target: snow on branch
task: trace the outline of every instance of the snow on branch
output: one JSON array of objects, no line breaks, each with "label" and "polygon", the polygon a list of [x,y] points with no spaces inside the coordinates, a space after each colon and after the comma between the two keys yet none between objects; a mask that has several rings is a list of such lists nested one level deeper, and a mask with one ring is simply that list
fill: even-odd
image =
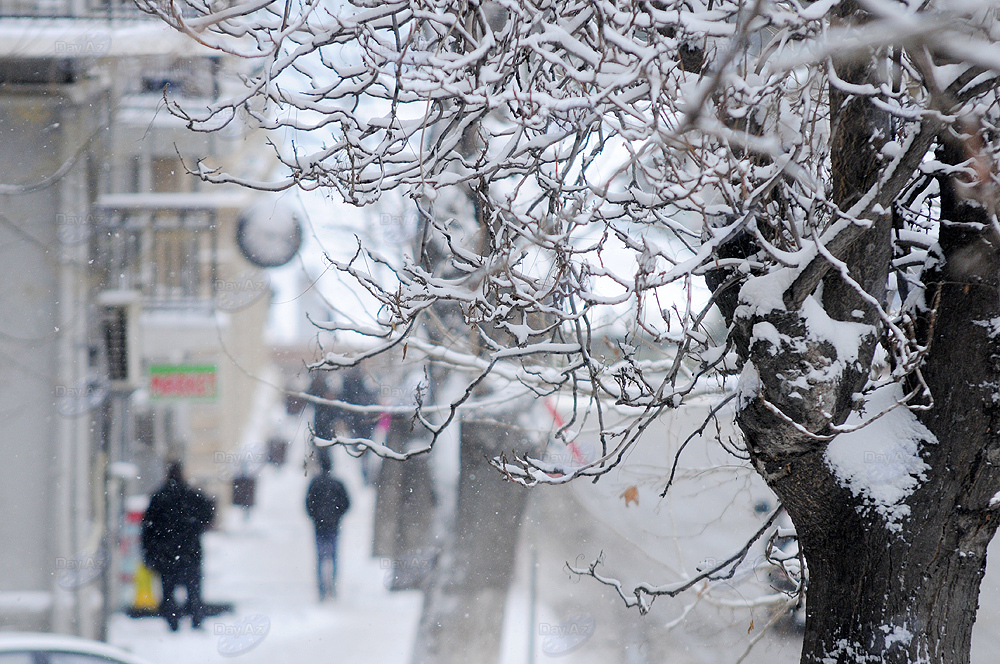
[{"label": "snow on branch", "polygon": [[[324,357],[314,369],[338,370],[390,351],[436,370],[461,375],[466,385],[450,403],[420,403],[406,411],[434,438],[458,417],[495,407],[491,394],[525,399],[551,397],[560,405],[552,440],[571,443],[582,420],[593,421],[601,447],[594,460],[573,469],[554,468],[522,449],[496,459],[509,480],[529,484],[600,475],[620,462],[656,418],[699,395],[731,392],[741,371],[758,379],[744,382],[738,407],[754,402],[803,446],[823,446],[852,429],[843,425],[867,381],[908,382],[904,406],[917,410],[934,401],[919,372],[928,344],[917,336],[916,317],[935,308],[935,294],[925,292],[923,272],[935,264],[940,215],[935,177],[957,174],[996,230],[1000,49],[996,3],[799,2],[566,0],[359,0],[330,6],[310,0],[243,2],[224,7],[193,0],[140,0],[140,6],[210,47],[253,61],[239,92],[198,109],[169,104],[194,130],[212,132],[249,113],[270,138],[284,171],[277,181],[256,182],[199,163],[201,179],[267,190],[325,188],[358,206],[378,205],[390,195],[402,197],[417,219],[412,238],[395,248],[360,242],[350,259],[329,259],[330,266],[369,295],[378,310],[363,325],[339,319],[320,327],[368,340],[368,350]],[[945,166],[933,157],[947,135],[967,147],[967,162]],[[863,165],[875,174],[857,184],[834,164]],[[874,247],[871,261],[885,261],[874,278],[858,247]],[[788,357],[788,372],[749,358]],[[368,442],[360,444],[391,458],[390,451]],[[839,311],[833,300],[856,304]]]},{"label": "snow on branch", "polygon": [[[941,295],[923,281],[941,262],[941,177],[957,178],[968,200],[986,210],[988,220],[969,232],[1000,234],[1000,20],[993,0],[961,2],[707,0],[398,0],[203,2],[199,0],[137,0],[139,6],[210,48],[248,60],[242,88],[197,109],[169,99],[168,108],[196,131],[213,132],[249,116],[266,135],[283,169],[275,181],[249,181],[203,162],[192,170],[204,180],[269,191],[322,188],[361,208],[400,198],[415,225],[405,242],[388,247],[356,238],[349,257],[331,251],[329,267],[375,305],[366,321],[337,319],[317,325],[336,338],[363,339],[360,350],[326,354],[310,369],[338,371],[383,355],[411,363],[427,377],[410,403],[363,405],[296,394],[311,402],[360,413],[390,413],[410,421],[414,443],[403,449],[365,438],[337,437],[317,442],[398,460],[429,453],[451,425],[521,415],[517,425],[543,443],[499,451],[492,464],[507,480],[528,486],[597,478],[620,466],[664,414],[707,395],[714,405],[697,431],[687,433],[656,485],[666,492],[676,478],[681,454],[732,401],[745,438],[724,448],[742,463],[749,460],[773,487],[794,457],[819,450],[830,478],[894,533],[909,514],[907,502],[927,473],[920,452],[935,442],[912,413],[935,403],[921,372]],[[792,535],[775,527],[780,508],[729,558],[674,583],[625,585],[599,571],[601,560],[569,570],[614,588],[625,603],[646,613],[656,597],[704,591],[747,572],[750,549],[766,540],[760,567],[780,571],[788,590],[748,601],[785,609],[801,602],[806,576],[803,554],[776,544]],[[941,163],[942,144],[960,143],[965,161]],[[582,436],[593,436],[594,454],[578,454]],[[546,443],[572,451],[553,462]]]},{"label": "snow on branch", "polygon": [[637,607],[641,614],[647,614],[654,599],[659,596],[674,597],[704,582],[725,581],[732,579],[741,565],[746,559],[753,545],[763,537],[783,511],[780,507],[774,511],[757,532],[749,538],[741,549],[726,559],[712,566],[689,579],[674,584],[654,585],[646,583],[639,584],[631,591],[626,591],[621,581],[603,575],[596,570],[602,563],[601,559],[596,560],[586,567],[579,568],[567,565],[567,569],[574,574],[591,577],[603,584],[613,588],[628,607]]}]

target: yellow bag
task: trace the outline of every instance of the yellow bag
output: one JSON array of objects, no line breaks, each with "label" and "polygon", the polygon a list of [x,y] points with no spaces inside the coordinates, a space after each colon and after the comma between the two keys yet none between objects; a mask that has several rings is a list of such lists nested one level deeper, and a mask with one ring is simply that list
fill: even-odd
[{"label": "yellow bag", "polygon": [[143,564],[138,563],[134,578],[135,597],[133,607],[139,609],[156,609],[159,604],[153,586],[154,576],[154,572]]}]

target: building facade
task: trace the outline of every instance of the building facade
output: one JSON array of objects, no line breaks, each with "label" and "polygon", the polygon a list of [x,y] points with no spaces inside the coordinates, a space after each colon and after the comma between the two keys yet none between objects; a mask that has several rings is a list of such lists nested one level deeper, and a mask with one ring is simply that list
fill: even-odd
[{"label": "building facade", "polygon": [[272,166],[241,118],[219,133],[194,134],[164,108],[164,93],[183,104],[203,105],[220,96],[220,81],[244,63],[227,61],[124,3],[51,0],[0,0],[0,506],[0,629],[43,630],[102,638],[108,615],[130,601],[129,575],[136,553],[121,545],[126,505],[157,487],[167,460],[184,460],[191,480],[225,503],[234,460],[247,453],[259,375],[268,359],[263,335],[271,293],[265,273],[242,257],[235,238],[240,217],[257,202],[250,191],[209,187],[186,171],[200,159],[260,177]]}]

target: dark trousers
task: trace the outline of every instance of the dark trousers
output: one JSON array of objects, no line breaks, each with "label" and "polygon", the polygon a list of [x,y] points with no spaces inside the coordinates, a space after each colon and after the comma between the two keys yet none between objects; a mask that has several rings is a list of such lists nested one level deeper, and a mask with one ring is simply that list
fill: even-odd
[{"label": "dark trousers", "polygon": [[[199,563],[185,568],[161,572],[161,579],[163,598],[160,609],[160,614],[167,620],[171,630],[178,630],[180,615],[191,614],[193,627],[199,627],[204,617],[204,607],[201,596],[201,568]],[[178,586],[184,586],[187,594],[186,605],[182,611],[178,608],[175,593]]]},{"label": "dark trousers", "polygon": [[[323,600],[329,595],[336,597],[337,546],[338,532],[333,530],[332,532],[316,533],[317,557],[317,570],[319,598]],[[329,567],[329,572],[325,572],[325,567]]]}]

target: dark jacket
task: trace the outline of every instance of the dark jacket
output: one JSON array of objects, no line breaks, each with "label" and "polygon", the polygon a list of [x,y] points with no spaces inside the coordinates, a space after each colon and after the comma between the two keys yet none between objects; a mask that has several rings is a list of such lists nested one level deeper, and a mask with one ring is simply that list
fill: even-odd
[{"label": "dark jacket", "polygon": [[314,431],[316,436],[324,440],[332,440],[336,434],[336,422],[340,411],[336,407],[317,403],[314,407]]},{"label": "dark jacket", "polygon": [[161,573],[176,572],[201,565],[202,555],[200,536],[211,524],[214,513],[214,503],[200,492],[180,482],[169,480],[153,494],[143,519],[141,537],[145,564],[152,569]]},{"label": "dark jacket", "polygon": [[[315,435],[321,439],[330,440],[335,436],[335,427],[339,412],[338,407],[322,404],[315,404],[313,426]],[[326,379],[321,375],[315,375],[307,394],[329,400],[333,396],[328,389]]]},{"label": "dark jacket", "polygon": [[[358,374],[348,374],[344,379],[340,399],[348,403],[363,406],[374,405],[377,401],[376,395],[367,388],[362,377]],[[342,416],[350,436],[361,438],[371,438],[379,414],[344,410]]]},{"label": "dark jacket", "polygon": [[338,530],[340,519],[350,507],[350,501],[345,487],[342,482],[329,475],[324,474],[316,476],[309,484],[306,499],[306,509],[309,517],[313,520],[317,536],[324,536],[334,533]]}]

